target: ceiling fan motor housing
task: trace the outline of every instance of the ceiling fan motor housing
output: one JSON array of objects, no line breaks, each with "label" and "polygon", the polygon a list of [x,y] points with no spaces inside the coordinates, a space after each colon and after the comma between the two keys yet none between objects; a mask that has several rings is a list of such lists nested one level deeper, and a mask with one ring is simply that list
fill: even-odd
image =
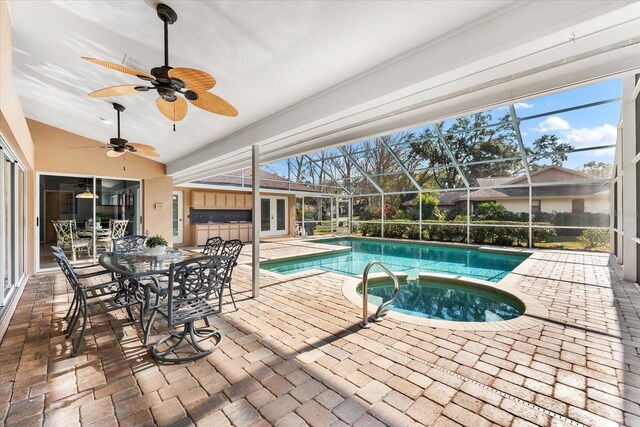
[{"label": "ceiling fan motor housing", "polygon": [[118,148],[122,148],[126,145],[128,141],[126,139],[120,138],[110,138],[110,144]]}]

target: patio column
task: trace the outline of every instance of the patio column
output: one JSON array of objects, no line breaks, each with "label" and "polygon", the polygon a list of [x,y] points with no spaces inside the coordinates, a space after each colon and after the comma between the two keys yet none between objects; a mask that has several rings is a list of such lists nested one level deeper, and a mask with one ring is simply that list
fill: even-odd
[{"label": "patio column", "polygon": [[252,196],[253,216],[252,220],[253,224],[252,233],[252,294],[253,298],[258,298],[260,289],[259,277],[260,261],[260,241],[261,219],[260,188],[260,178],[259,174],[260,160],[259,146],[255,143],[252,147]]}]

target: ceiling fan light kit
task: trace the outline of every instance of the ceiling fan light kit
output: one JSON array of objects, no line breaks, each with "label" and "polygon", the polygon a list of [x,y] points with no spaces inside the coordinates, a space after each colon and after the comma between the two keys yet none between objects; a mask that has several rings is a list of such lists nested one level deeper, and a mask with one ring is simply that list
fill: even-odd
[{"label": "ceiling fan light kit", "polygon": [[168,26],[174,24],[178,18],[177,13],[166,4],[160,3],[156,7],[157,14],[164,26],[164,65],[152,68],[148,73],[124,65],[87,57],[81,57],[85,60],[119,72],[135,76],[151,85],[121,85],[104,88],[90,93],[91,97],[108,97],[147,92],[154,89],[159,95],[156,101],[156,105],[161,114],[173,122],[175,132],[175,122],[183,120],[186,116],[188,105],[185,99],[197,107],[206,111],[222,115],[234,117],[238,115],[238,111],[225,100],[208,91],[216,85],[216,80],[209,74],[201,70],[190,68],[172,68],[169,64]]}]

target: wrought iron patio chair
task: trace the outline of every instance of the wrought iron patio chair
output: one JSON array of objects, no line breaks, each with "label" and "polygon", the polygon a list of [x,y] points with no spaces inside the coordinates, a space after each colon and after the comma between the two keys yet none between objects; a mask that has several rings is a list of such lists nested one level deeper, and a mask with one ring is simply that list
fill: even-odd
[{"label": "wrought iron patio chair", "polygon": [[[151,351],[154,358],[163,363],[182,363],[198,359],[212,353],[220,344],[223,335],[217,331],[209,328],[208,317],[220,313],[221,309],[221,290],[233,263],[232,258],[220,256],[204,256],[183,261],[179,263],[171,264],[168,279],[168,285],[165,299],[154,307],[145,332],[144,344],[147,345],[151,329],[158,313],[165,318],[170,329],[167,335],[154,344]],[[213,294],[217,294],[219,301],[216,307],[210,305],[209,297]],[[184,346],[191,346],[196,352],[191,351],[187,356],[182,356]],[[198,320],[204,320],[207,327],[199,327],[195,325]],[[213,338],[213,344],[208,348],[204,347],[204,342]],[[182,331],[176,331],[175,328],[182,326]]]},{"label": "wrought iron patio chair", "polygon": [[[223,285],[223,288],[228,288],[231,299],[235,310],[237,309],[231,286],[232,277],[233,269],[238,265],[237,261],[244,245],[242,241],[237,239],[236,239],[226,241],[220,250],[220,255],[222,256],[229,257],[233,260],[230,272]],[[221,289],[221,293],[224,291]]]},{"label": "wrought iron patio chair", "polygon": [[81,316],[83,320],[76,342],[72,344],[71,356],[76,356],[81,346],[89,318],[116,310],[126,308],[130,317],[135,319],[130,308],[138,304],[140,312],[140,323],[144,332],[143,311],[143,302],[135,297],[136,292],[133,288],[139,286],[135,280],[126,282],[133,289],[127,289],[120,280],[105,281],[98,284],[83,284],[64,254],[54,251],[54,256],[66,278],[74,290],[75,308],[68,320],[69,324],[65,335],[67,339],[71,337]]},{"label": "wrought iron patio chair", "polygon": [[116,253],[139,252],[143,251],[146,239],[146,236],[131,235],[129,236],[125,236],[113,239],[113,252]]},{"label": "wrought iron patio chair", "polygon": [[72,256],[73,261],[76,261],[78,252],[84,249],[87,253],[87,256],[91,255],[92,240],[90,239],[79,238],[76,232],[76,220],[51,220],[57,236],[57,245],[64,250],[70,251]]},{"label": "wrought iron patio chair", "polygon": [[208,255],[217,255],[224,243],[224,240],[220,237],[212,237],[208,238],[203,249],[203,254]]},{"label": "wrought iron patio chair", "polygon": [[[90,278],[95,277],[106,274],[109,274],[109,271],[102,269],[96,270],[96,268],[100,267],[99,264],[89,264],[85,265],[72,265],[73,270],[76,272],[76,276],[80,279]],[[65,320],[69,319],[72,313],[75,310],[77,301],[75,297],[75,291],[74,293],[74,297],[64,318]],[[55,246],[51,246],[52,252],[68,260],[65,254],[61,247]],[[67,331],[65,329],[65,334]]]}]

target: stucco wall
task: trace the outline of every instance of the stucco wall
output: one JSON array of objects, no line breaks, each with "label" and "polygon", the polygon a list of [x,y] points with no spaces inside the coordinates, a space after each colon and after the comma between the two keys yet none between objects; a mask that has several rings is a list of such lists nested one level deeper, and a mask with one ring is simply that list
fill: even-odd
[{"label": "stucco wall", "polygon": [[524,212],[525,213],[529,213],[529,203],[528,199],[523,199],[519,200],[509,200],[499,201],[505,208],[512,212],[520,213]]},{"label": "stucco wall", "polygon": [[12,35],[10,18],[7,4],[4,0],[0,0],[0,134],[26,170],[26,198],[25,202],[26,222],[26,271],[27,275],[33,274],[35,269],[34,246],[35,233],[34,229],[35,195],[34,148],[31,136],[17,95],[13,84],[12,71]]},{"label": "stucco wall", "polygon": [[[572,212],[572,198],[551,198],[535,199],[533,200],[541,200],[541,211],[549,213],[556,212]],[[584,199],[584,211],[590,213],[610,213],[610,201],[607,195],[602,196],[598,195]],[[510,211],[515,212],[528,212],[528,199],[512,199],[510,200],[497,200]]]},{"label": "stucco wall", "polygon": [[[161,234],[171,244],[172,236],[171,220],[172,210],[172,178],[165,175],[165,165],[147,158],[129,153],[116,158],[111,158],[106,155],[106,148],[76,148],[80,147],[102,147],[101,142],[86,138],[34,120],[27,119],[35,149],[35,168],[37,172],[54,174],[58,173],[134,179],[143,179],[143,199],[142,203],[143,215],[142,231],[148,230],[152,235]],[[156,204],[160,204],[162,208],[156,208]]]},{"label": "stucco wall", "polygon": [[550,213],[553,212],[572,212],[572,202],[570,198],[546,198],[541,200],[541,211]]},{"label": "stucco wall", "polygon": [[597,197],[592,197],[585,199],[585,212],[600,213],[610,213],[611,209],[610,200],[608,196],[599,196]]}]

